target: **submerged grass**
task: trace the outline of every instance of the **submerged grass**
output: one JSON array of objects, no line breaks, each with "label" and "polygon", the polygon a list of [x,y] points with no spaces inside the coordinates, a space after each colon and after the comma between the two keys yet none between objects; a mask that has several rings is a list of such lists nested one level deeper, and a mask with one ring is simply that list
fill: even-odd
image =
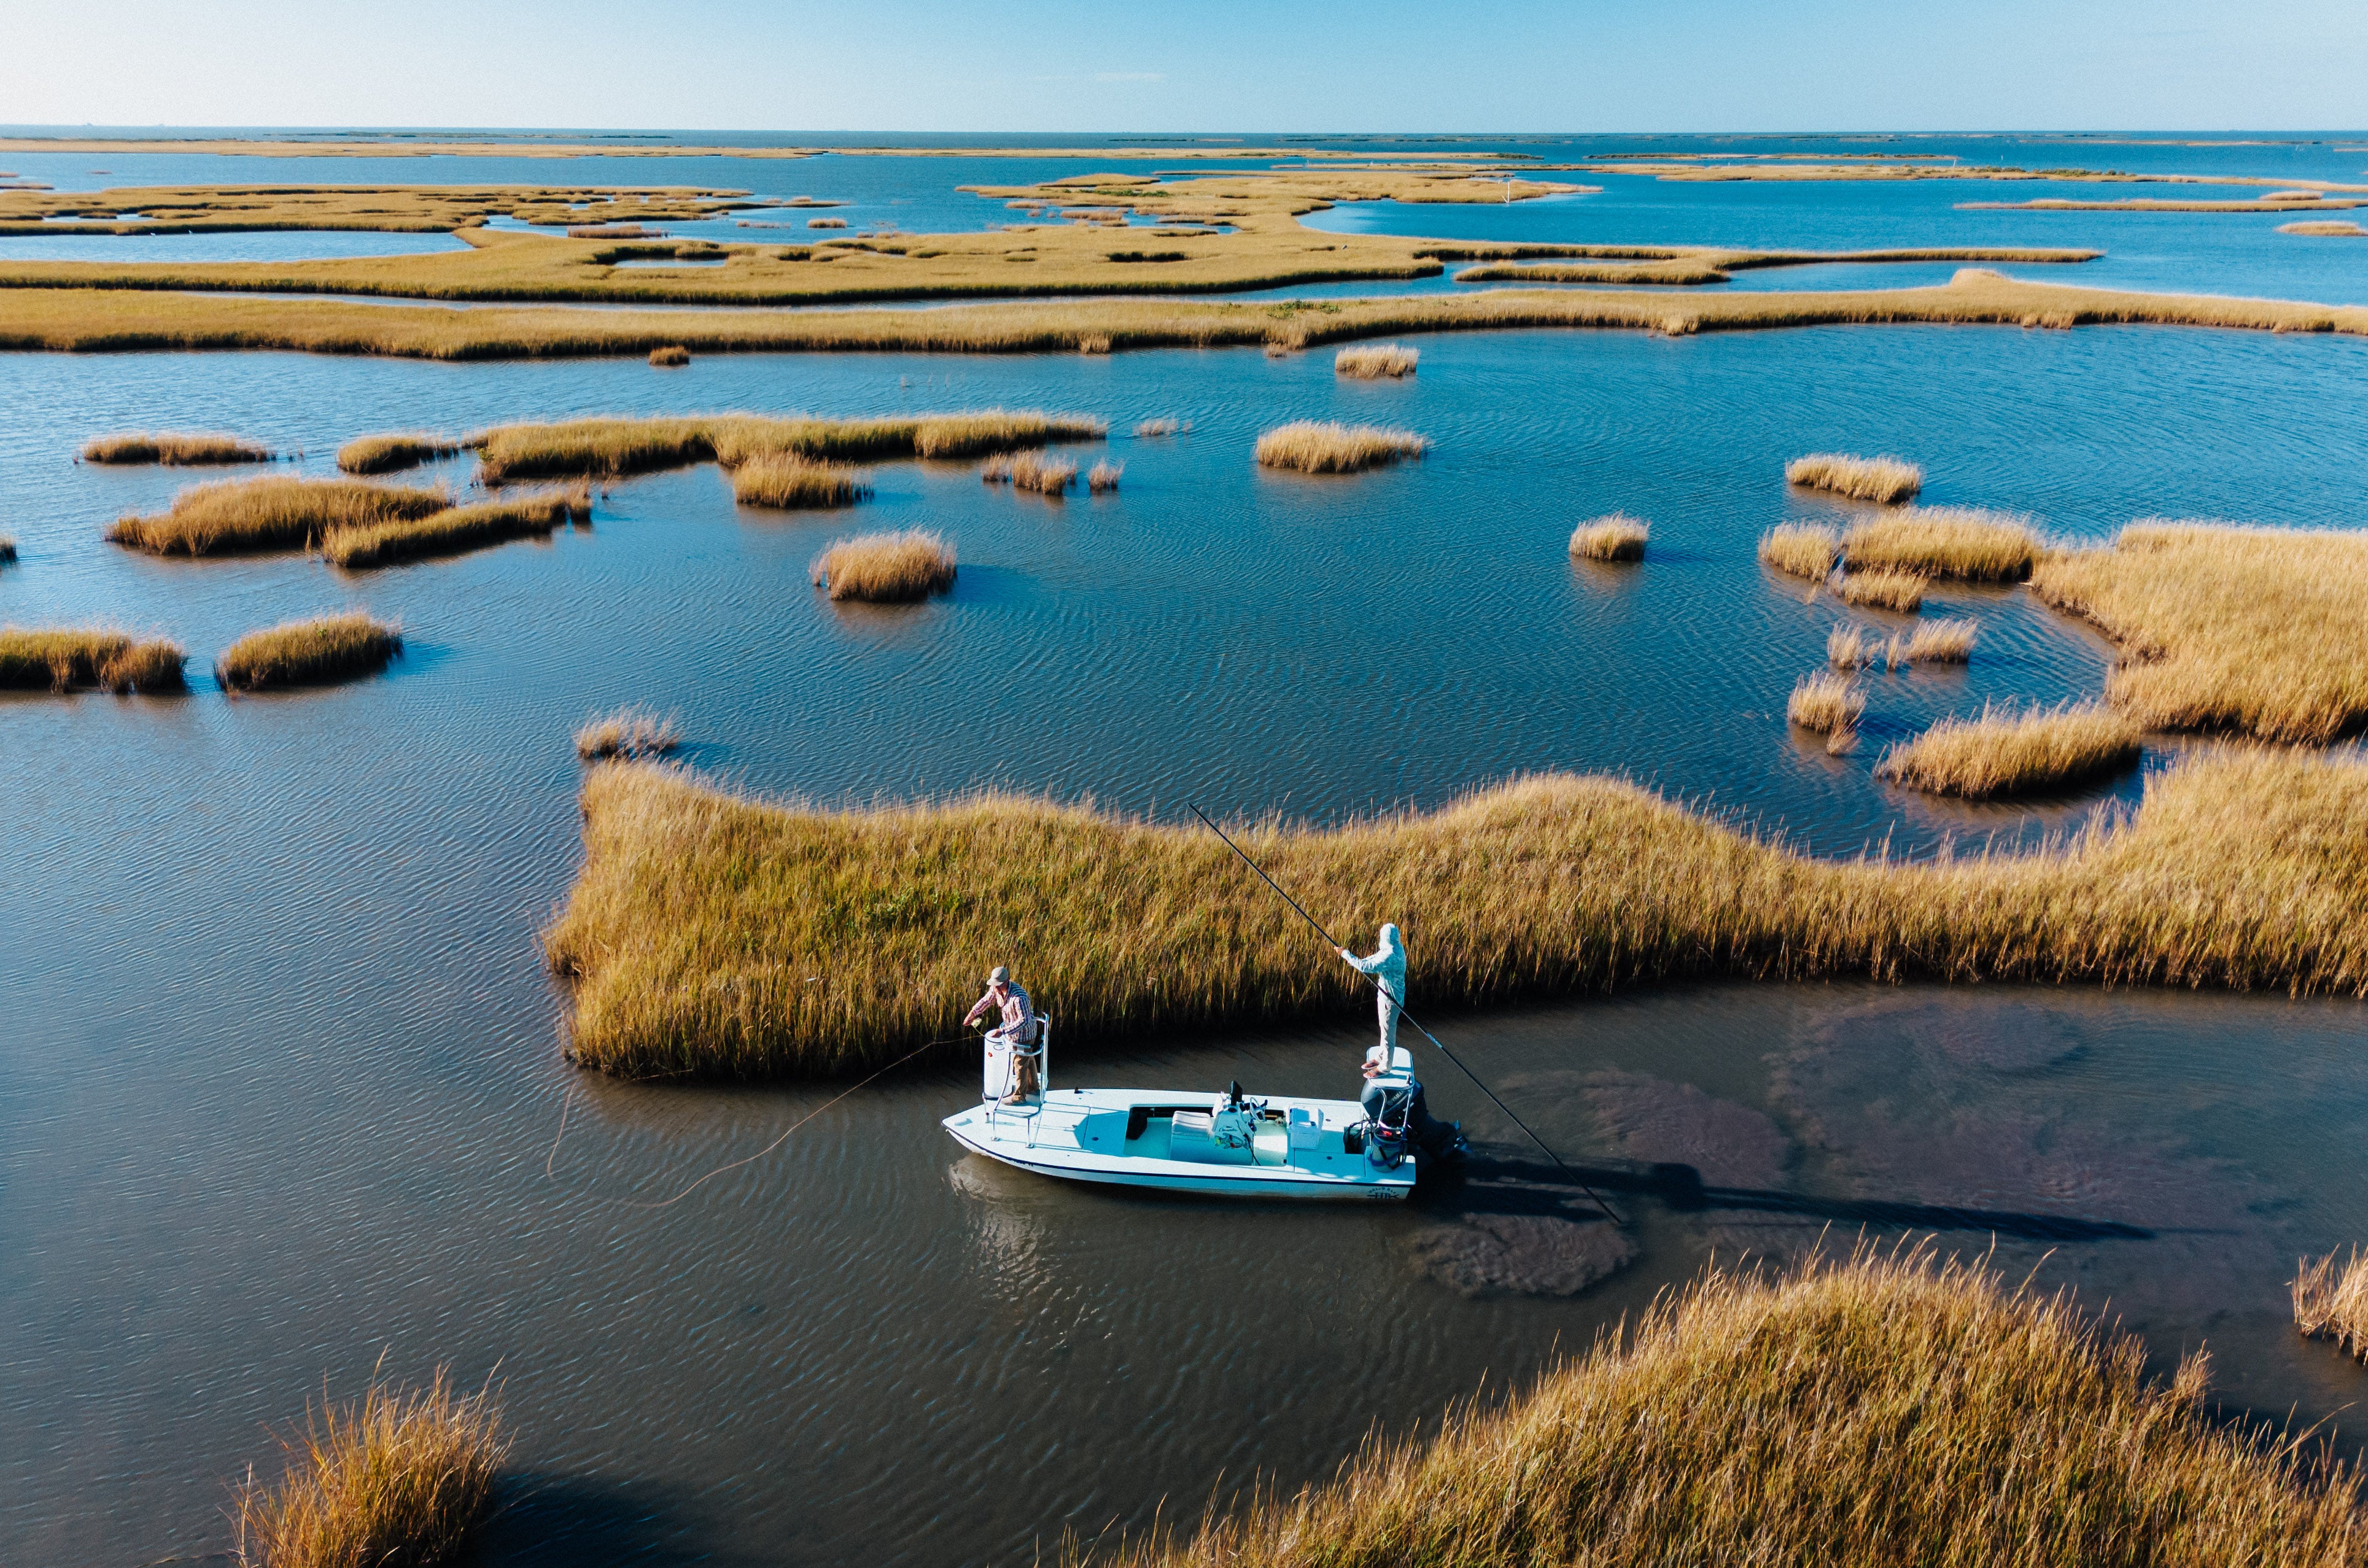
[{"label": "submerged grass", "polygon": [[1864,627],[1838,623],[1830,629],[1827,647],[1828,663],[1834,669],[1854,672],[1875,661],[1875,649],[1882,646]]},{"label": "submerged grass", "polygon": [[405,1392],[375,1376],[360,1401],[308,1410],[304,1426],[281,1440],[288,1470],[277,1486],[247,1485],[238,1497],[241,1568],[437,1568],[459,1560],[470,1534],[491,1510],[498,1471],[511,1444],[490,1389],[467,1396],[458,1394],[440,1368],[427,1389]]},{"label": "submerged grass", "polygon": [[1839,547],[1839,537],[1833,528],[1819,526],[1791,524],[1778,526],[1761,537],[1759,549],[1759,560],[1781,572],[1822,583],[1831,573]]},{"label": "submerged grass", "polygon": [[679,727],[676,719],[642,705],[625,707],[593,721],[575,732],[574,742],[579,758],[589,761],[614,758],[639,759],[659,756],[673,751],[679,743]]},{"label": "submerged grass", "polygon": [[98,437],[86,444],[80,454],[85,461],[100,464],[159,464],[170,466],[221,465],[268,462],[277,455],[268,447],[225,433],[140,433]]},{"label": "submerged grass", "polygon": [[1929,792],[1975,799],[2059,790],[2126,767],[2141,755],[2141,730],[2123,716],[2092,703],[2024,711],[1986,706],[1979,718],[1942,720],[1913,740],[1890,749],[1877,764],[1876,775]]},{"label": "submerged grass", "polygon": [[288,477],[267,477],[195,486],[178,493],[165,514],[123,517],[108,528],[105,538],[118,544],[159,554],[197,556],[304,548],[334,531],[420,518],[449,508],[450,499],[444,491],[381,485],[356,480],[311,480]]},{"label": "submerged grass", "polygon": [[2291,1288],[2296,1326],[2305,1337],[2326,1337],[2362,1360],[2368,1361],[2368,1256],[2355,1246],[2347,1264],[2333,1252],[2316,1261],[2304,1257]]},{"label": "submerged grass", "polygon": [[347,474],[368,476],[407,469],[457,452],[463,448],[460,441],[421,432],[401,432],[361,437],[340,447],[336,455],[336,466]]},{"label": "submerged grass", "polygon": [[1577,527],[1569,540],[1569,551],[1574,557],[1606,562],[1639,562],[1645,558],[1649,530],[1645,522],[1619,512],[1583,522]]},{"label": "submerged grass", "polygon": [[1917,626],[1901,649],[1905,662],[1911,664],[1967,664],[1977,635],[1979,623],[1971,618],[1933,619]]},{"label": "submerged grass", "polygon": [[1886,513],[1854,525],[1841,541],[1844,564],[1850,570],[1889,569],[1937,578],[1990,582],[2019,581],[2029,576],[2040,551],[2040,542],[2025,520],[1969,508],[1907,508]]},{"label": "submerged grass", "polygon": [[164,694],[186,690],[183,649],[167,639],[137,641],[126,633],[108,629],[56,628],[24,629],[0,625],[0,688],[68,690],[100,687],[117,693]]},{"label": "submerged grass", "polygon": [[1834,591],[1844,601],[1853,605],[1881,608],[1902,614],[1912,614],[1919,609],[1928,583],[1924,576],[1909,572],[1879,569],[1861,572],[1845,572],[1835,585]]},{"label": "submerged grass", "polygon": [[1798,458],[1786,465],[1785,478],[1792,484],[1824,490],[1856,499],[1889,505],[1909,499],[1919,491],[1922,478],[1921,467],[1893,457],[1865,458],[1836,453],[1819,453]]},{"label": "submerged grass", "polygon": [[921,528],[860,536],[833,541],[814,559],[810,574],[816,586],[825,586],[833,601],[911,602],[951,590],[957,573],[955,554],[940,535]]},{"label": "submerged grass", "polygon": [[2111,547],[2048,555],[2034,569],[2032,589],[2043,600],[2093,621],[2120,645],[2121,657],[2105,686],[2108,700],[2148,729],[2233,732],[2277,741],[2326,743],[2368,725],[2368,532],[2241,528],[2228,525],[2146,521],[2124,528]]},{"label": "submerged grass", "polygon": [[1255,459],[1260,465],[1313,473],[1346,473],[1388,464],[1406,457],[1421,458],[1429,446],[1427,438],[1407,431],[1368,426],[1352,426],[1338,422],[1298,421],[1269,431],[1258,437]]},{"label": "submerged grass", "polygon": [[815,461],[794,452],[772,452],[751,458],[732,472],[734,498],[739,504],[785,509],[839,507],[856,504],[871,494],[850,468]]},{"label": "submerged grass", "polygon": [[[2198,755],[2153,778],[2134,818],[2110,814],[2046,851],[1918,865],[1815,861],[1693,814],[1625,781],[1556,774],[1505,783],[1440,811],[1314,830],[1272,822],[1243,826],[1243,845],[1327,926],[1399,921],[1412,936],[1423,993],[1444,1005],[1497,1003],[1687,975],[1871,976],[2207,984],[2368,994],[2368,767],[2297,754]],[[835,812],[736,797],[675,770],[643,765],[598,769],[584,788],[586,862],[564,912],[545,936],[551,963],[575,980],[575,1048],[584,1062],[618,1073],[757,1076],[850,1070],[948,1033],[985,953],[1024,952],[1033,990],[1076,1043],[1223,1025],[1343,1015],[1357,1000],[1338,965],[1211,835],[1008,795]]]},{"label": "submerged grass", "polygon": [[1393,343],[1361,346],[1342,349],[1335,356],[1334,368],[1338,375],[1359,379],[1401,378],[1417,372],[1419,358],[1419,350]]},{"label": "submerged grass", "polygon": [[581,490],[488,501],[445,509],[415,518],[401,518],[330,529],[321,542],[321,555],[331,563],[349,570],[382,566],[405,561],[454,554],[517,539],[545,536],[565,522],[588,518],[591,503],[588,490]]},{"label": "submerged grass", "polygon": [[1096,463],[1086,476],[1089,493],[1098,494],[1114,492],[1118,489],[1123,473],[1123,465],[1102,460]]},{"label": "submerged grass", "polygon": [[358,609],[336,615],[288,622],[243,636],[225,650],[216,665],[216,677],[226,691],[245,691],[335,683],[377,673],[403,650],[399,627]]},{"label": "submerged grass", "polygon": [[1263,1496],[1181,1537],[1163,1528],[1088,1556],[1072,1540],[1061,1568],[1398,1568],[1408,1563],[1474,1568],[1664,1568],[1677,1564],[1751,1564],[1758,1568],[1897,1568],[1903,1564],[2081,1564],[2085,1568],[2349,1568],[2368,1552],[2368,1520],[2356,1477],[2320,1450],[2214,1419],[2204,1353],[2184,1358],[2168,1383],[2148,1380],[2143,1343],[2085,1317],[2069,1296],[2009,1289],[1991,1272],[1922,1249],[1861,1249],[1846,1258],[1817,1257],[1782,1274],[1713,1267],[1682,1290],[1661,1294],[1628,1332],[1602,1334],[1589,1353],[1554,1367],[1508,1405],[1452,1409],[1432,1436],[1372,1437],[1331,1483]]}]

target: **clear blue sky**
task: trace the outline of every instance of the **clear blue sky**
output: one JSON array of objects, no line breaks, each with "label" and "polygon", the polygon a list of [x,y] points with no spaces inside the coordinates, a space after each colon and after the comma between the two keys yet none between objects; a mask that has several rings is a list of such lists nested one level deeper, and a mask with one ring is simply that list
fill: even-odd
[{"label": "clear blue sky", "polygon": [[2368,125],[2368,0],[2012,0],[1945,6],[1893,0],[1512,0],[1496,5],[1318,0],[854,0],[850,3],[573,0],[13,0],[0,27],[0,120],[13,123],[350,125],[965,131],[1589,131],[2353,128]]}]

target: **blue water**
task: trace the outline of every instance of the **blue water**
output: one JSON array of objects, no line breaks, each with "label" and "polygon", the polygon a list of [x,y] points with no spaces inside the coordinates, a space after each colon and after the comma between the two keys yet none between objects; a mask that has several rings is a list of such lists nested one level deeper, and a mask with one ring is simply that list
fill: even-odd
[{"label": "blue water", "polygon": [[[1787,730],[1782,701],[1839,619],[1894,631],[1762,572],[1753,544],[1775,522],[1852,515],[1783,486],[1782,461],[1812,449],[1898,451],[1925,464],[1930,503],[2001,507],[2083,541],[2149,514],[2355,527],[2368,342],[2219,332],[1908,327],[1702,335],[1532,332],[1425,337],[1412,380],[1344,383],[1314,354],[702,356],[680,371],[628,359],[448,364],[283,354],[0,356],[2,622],[109,621],[184,642],[196,689],[174,699],[0,693],[0,777],[11,869],[0,896],[0,1562],[133,1563],[226,1550],[226,1489],[323,1388],[349,1394],[371,1371],[500,1379],[518,1437],[489,1564],[1001,1562],[1245,1485],[1322,1479],[1374,1424],[1403,1436],[1454,1399],[1513,1386],[1717,1255],[1792,1255],[1878,1199],[1956,1246],[2121,1312],[2162,1363],[2208,1338],[2228,1413],[2330,1421],[2350,1454],[2368,1370],[2293,1334],[2283,1296],[2294,1257],[2368,1237],[2368,1017],[2356,1001],[2016,987],[1714,985],[1428,1019],[1558,1147],[1622,1180],[1642,1162],[1683,1161],[1756,1204],[1683,1213],[1618,1186],[1641,1253],[1622,1272],[1565,1295],[1553,1261],[1585,1216],[1522,1187],[1519,1134],[1435,1061],[1432,1097],[1483,1145],[1475,1186],[1401,1214],[1280,1214],[1080,1194],[961,1159],[932,1125],[974,1087],[960,1062],[920,1066],[829,1108],[770,1156],[662,1211],[630,1210],[769,1142],[838,1090],[614,1085],[563,1063],[564,1003],[535,946],[579,858],[574,725],[628,700],[679,713],[689,763],[739,787],[837,803],[1009,786],[1158,816],[1429,808],[1527,769],[1609,770],[1822,855],[2027,844],[2137,794],[2184,744],[2157,737],[2139,771],[2029,806],[1941,806],[1873,779],[1884,745],[1986,701],[2094,695],[2111,650],[2021,590],[1942,588],[1928,610],[1982,622],[1970,667],[1872,677],[1861,745],[1838,757]],[[300,555],[165,562],[103,544],[105,524],[209,476],[76,464],[85,439],[122,427],[223,428],[266,440],[316,474],[354,435],[582,415],[734,409],[851,415],[1000,405],[1107,417],[1119,492],[1052,503],[979,483],[973,464],[881,464],[866,505],[826,516],[740,510],[712,467],[613,485],[584,530],[375,574],[342,574]],[[1342,1094],[1363,1039],[1349,1017],[1332,1027],[1056,1047],[1053,1081]],[[241,632],[352,604],[403,621],[407,651],[384,676],[325,691],[229,700],[206,671]],[[813,554],[846,531],[914,525],[945,532],[962,562],[951,597],[903,609],[833,608],[807,581]],[[1353,479],[1278,476],[1251,463],[1256,434],[1294,416],[1385,422],[1431,437],[1427,460]],[[846,169],[956,208],[947,161],[838,159],[732,167],[823,197]],[[1574,565],[1571,526],[1615,507],[1652,524],[1637,567]],[[681,165],[611,160],[638,183],[686,178]],[[1793,204],[1800,187],[1691,187]],[[469,492],[468,459],[415,476]],[[1158,415],[1190,422],[1174,439],[1128,433]],[[2208,154],[2330,160],[2325,148]],[[1583,201],[1514,214],[1573,222]]]}]

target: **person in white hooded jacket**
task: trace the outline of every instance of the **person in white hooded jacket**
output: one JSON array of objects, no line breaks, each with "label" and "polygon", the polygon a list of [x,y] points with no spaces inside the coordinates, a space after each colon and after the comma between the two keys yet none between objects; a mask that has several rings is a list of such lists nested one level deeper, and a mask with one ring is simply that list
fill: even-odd
[{"label": "person in white hooded jacket", "polygon": [[1399,928],[1394,923],[1382,926],[1376,952],[1361,958],[1344,948],[1337,949],[1341,960],[1377,981],[1377,1010],[1381,1049],[1378,1060],[1385,1072],[1396,1042],[1398,1017],[1406,999],[1406,958]]}]

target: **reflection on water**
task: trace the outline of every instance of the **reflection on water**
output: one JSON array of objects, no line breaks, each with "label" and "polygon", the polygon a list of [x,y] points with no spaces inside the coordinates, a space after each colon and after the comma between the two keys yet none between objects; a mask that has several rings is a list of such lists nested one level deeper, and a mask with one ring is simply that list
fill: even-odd
[{"label": "reflection on water", "polygon": [[[1902,451],[1927,462],[1930,500],[2020,508],[2078,538],[2155,511],[2345,524],[2353,498],[2317,432],[2361,423],[2363,345],[2230,334],[1911,329],[1661,340],[1618,333],[1429,338],[1410,382],[1341,384],[1325,355],[708,357],[664,376],[635,361],[457,366],[268,355],[22,358],[0,384],[0,520],[23,559],[0,574],[0,620],[108,619],[178,635],[204,665],[245,630],[350,603],[403,619],[411,650],[383,679],[270,701],[18,695],[0,699],[0,781],[16,876],[0,881],[0,1558],[127,1562],[222,1548],[224,1487],[322,1385],[350,1391],[371,1368],[505,1379],[526,1480],[488,1561],[947,1563],[1019,1555],[1061,1528],[1135,1523],[1253,1476],[1320,1477],[1377,1422],[1397,1432],[1482,1385],[1503,1391],[1722,1251],[1791,1252],[1827,1231],[1929,1232],[2115,1303],[2165,1356],[2206,1336],[2237,1405],[2317,1420],[2367,1394],[2359,1368],[2292,1335],[2281,1293],[2293,1255],[2368,1236],[2368,1082],[2359,1005],[2141,992],[1719,985],[1432,1023],[1636,1224],[1602,1228],[1452,1071],[1431,1072],[1433,1099],[1482,1145],[1474,1178],[1396,1214],[1276,1212],[1060,1187],[965,1161],[934,1124],[976,1088],[969,1062],[905,1073],[825,1109],[773,1155],[653,1210],[707,1170],[757,1151],[839,1091],[581,1083],[559,1060],[559,1004],[533,941],[576,863],[575,723],[626,700],[680,710],[697,764],[761,790],[857,801],[1007,783],[1160,814],[1426,806],[1527,767],[1615,768],[1832,853],[2044,831],[2093,807],[1933,809],[1873,783],[1879,741],[1989,699],[2093,692],[2107,651],[2012,591],[1948,591],[1937,608],[1984,621],[1969,670],[1875,680],[1868,746],[1841,760],[1793,746],[1780,710],[1839,610],[1760,574],[1752,544],[1772,522],[1837,513],[1781,485],[1785,458],[1824,447]],[[1001,404],[1103,414],[1127,475],[1117,496],[1052,503],[980,486],[970,465],[886,464],[861,512],[783,516],[737,510],[712,468],[615,486],[586,531],[391,572],[344,576],[301,557],[159,562],[100,544],[108,519],[162,504],[188,475],[75,465],[87,436],[129,426],[227,427],[326,464],[357,433],[594,413],[742,407],[851,414]],[[1161,1042],[1060,1066],[1071,1079],[1337,1096],[1363,1041],[1340,1029]],[[852,527],[939,527],[966,562],[951,597],[907,613],[838,613],[805,580],[815,550]],[[1435,438],[1425,462],[1329,483],[1258,473],[1255,433],[1299,415],[1405,424]],[[1652,520],[1651,559],[1617,574],[1567,561],[1572,523],[1619,507]],[[1169,442],[1122,434],[1155,415],[1192,421]]]}]

